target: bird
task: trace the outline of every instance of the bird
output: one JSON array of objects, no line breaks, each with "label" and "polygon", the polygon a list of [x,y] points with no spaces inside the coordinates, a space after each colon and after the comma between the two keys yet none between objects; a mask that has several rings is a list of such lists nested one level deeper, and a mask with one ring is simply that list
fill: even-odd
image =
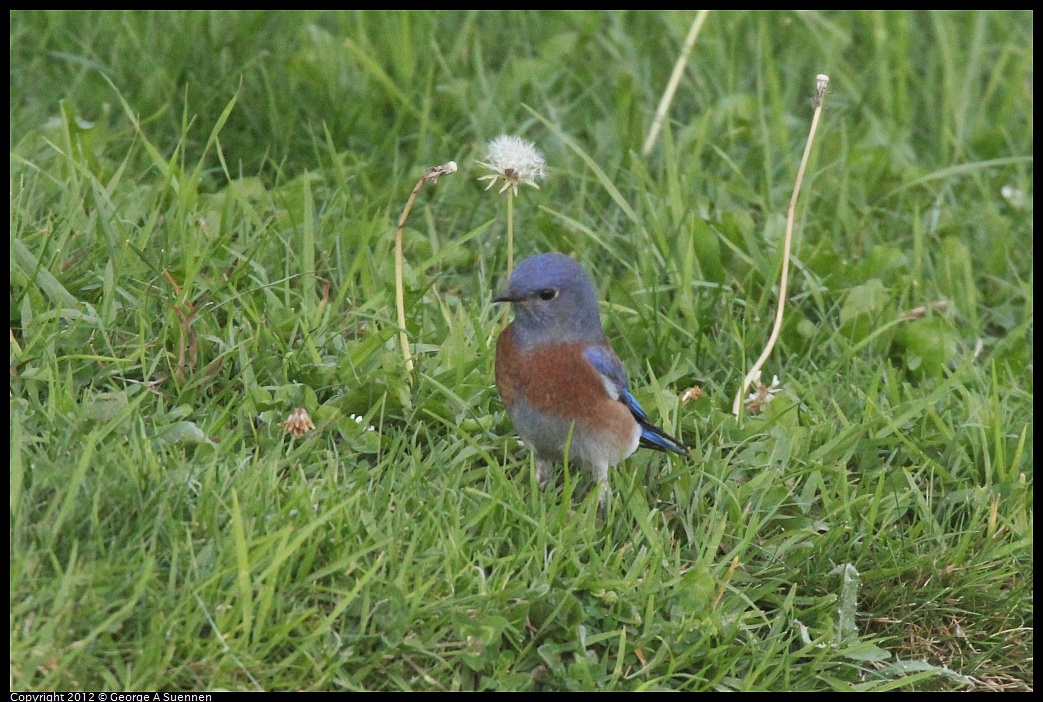
[{"label": "bird", "polygon": [[495,359],[495,383],[508,415],[518,433],[534,454],[537,480],[541,489],[547,487],[553,463],[563,460],[567,443],[570,459],[589,468],[599,490],[599,505],[603,513],[611,493],[607,483],[608,470],[643,446],[684,456],[690,449],[652,422],[630,391],[626,370],[603,333],[594,281],[582,265],[563,253],[549,252],[527,257],[510,274],[506,291],[493,298],[495,303],[511,303],[515,318],[498,336]]}]

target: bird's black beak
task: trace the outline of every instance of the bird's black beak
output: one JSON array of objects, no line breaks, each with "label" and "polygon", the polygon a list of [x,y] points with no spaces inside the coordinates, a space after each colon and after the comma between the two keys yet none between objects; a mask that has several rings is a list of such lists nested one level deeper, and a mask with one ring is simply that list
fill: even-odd
[{"label": "bird's black beak", "polygon": [[491,300],[495,303],[512,302],[516,302],[517,298],[513,296],[508,292],[504,292],[499,295]]}]

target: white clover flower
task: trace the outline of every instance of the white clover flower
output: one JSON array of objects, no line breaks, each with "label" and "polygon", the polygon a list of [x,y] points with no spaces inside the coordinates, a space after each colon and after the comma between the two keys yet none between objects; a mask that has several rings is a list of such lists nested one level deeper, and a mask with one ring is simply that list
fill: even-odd
[{"label": "white clover flower", "polygon": [[781,392],[781,386],[778,377],[774,376],[770,385],[765,385],[761,380],[761,373],[759,370],[756,375],[755,384],[755,388],[745,400],[745,405],[748,411],[752,413],[758,413],[764,410],[769,403]]},{"label": "white clover flower", "polygon": [[[357,424],[362,424],[364,421],[364,417],[351,413],[348,418],[353,419]],[[373,425],[369,425],[366,429],[366,431],[375,431],[375,427]]]},{"label": "white clover flower", "polygon": [[500,181],[503,185],[498,193],[504,193],[510,188],[517,197],[519,184],[525,184],[540,189],[535,180],[544,178],[545,159],[532,143],[515,136],[501,135],[490,142],[485,160],[475,162],[490,170],[491,174],[479,177],[478,180],[489,180],[487,190]]},{"label": "white clover flower", "polygon": [[1006,185],[1001,188],[1001,195],[1013,208],[1020,209],[1024,206],[1026,198],[1024,193],[1021,189],[1011,185]]}]

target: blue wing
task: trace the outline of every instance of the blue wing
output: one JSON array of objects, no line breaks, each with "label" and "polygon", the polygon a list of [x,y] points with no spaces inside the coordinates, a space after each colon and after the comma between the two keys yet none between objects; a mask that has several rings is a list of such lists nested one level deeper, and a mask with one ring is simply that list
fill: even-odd
[{"label": "blue wing", "polygon": [[627,407],[641,428],[641,446],[683,455],[688,454],[688,448],[683,444],[652,423],[643,409],[629,391],[628,382],[625,370],[615,353],[607,346],[593,345],[588,347],[583,351],[586,358],[600,375],[609,395],[621,402]]}]

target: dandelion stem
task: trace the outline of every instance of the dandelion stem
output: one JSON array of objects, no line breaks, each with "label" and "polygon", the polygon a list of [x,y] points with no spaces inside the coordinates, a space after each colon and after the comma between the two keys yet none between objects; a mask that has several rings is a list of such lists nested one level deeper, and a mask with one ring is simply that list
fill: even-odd
[{"label": "dandelion stem", "polygon": [[507,275],[509,276],[513,269],[513,202],[514,196],[512,190],[508,190],[507,195]]},{"label": "dandelion stem", "polygon": [[642,155],[647,156],[654,145],[682,76],[686,63],[708,13],[708,10],[700,10],[694,19],[692,24],[658,107],[655,117],[642,148]]},{"label": "dandelion stem", "polygon": [[755,379],[763,364],[772,351],[780,333],[787,295],[788,271],[796,204],[817,128],[829,78],[822,73],[816,77],[817,84],[813,117],[808,138],[798,171],[788,210],[784,243],[782,266],[779,287],[779,299],[773,328],[768,341],[760,356],[746,375],[733,403],[733,413],[738,419],[742,406],[743,396],[750,383]]}]

